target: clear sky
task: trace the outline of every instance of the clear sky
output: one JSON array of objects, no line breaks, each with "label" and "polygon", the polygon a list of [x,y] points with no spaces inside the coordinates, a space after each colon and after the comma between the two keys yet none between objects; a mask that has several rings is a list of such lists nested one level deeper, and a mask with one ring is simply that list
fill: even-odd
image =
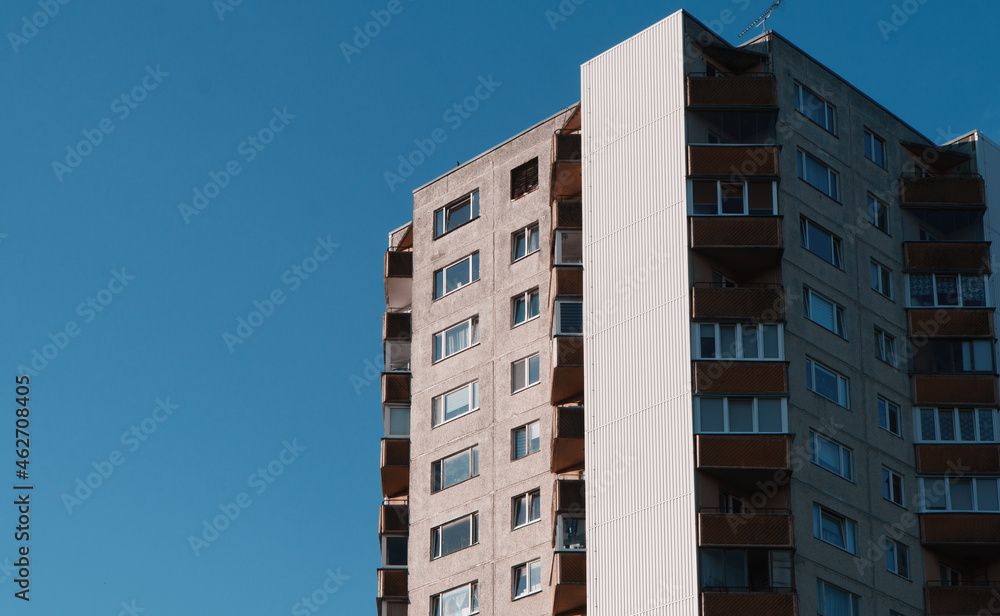
[{"label": "clear sky", "polygon": [[[0,366],[0,435],[0,533],[0,613],[111,615],[144,609],[144,616],[190,614],[237,615],[315,613],[296,603],[325,586],[338,589],[315,614],[374,614],[381,418],[377,377],[383,304],[382,261],[388,231],[411,219],[411,190],[580,99],[578,65],[683,7],[731,40],[770,5],[769,0],[467,2],[363,0],[172,0],[168,2],[8,0],[0,4]],[[995,29],[1000,6],[987,0],[956,3],[937,0],[822,2],[786,0],[768,24],[937,142],[978,127],[1000,142]],[[15,597],[15,530],[15,373],[30,373],[30,605]],[[388,182],[385,175],[437,128],[448,136],[422,164]],[[467,118],[446,112],[475,91],[482,79],[489,95]],[[204,521],[227,513],[222,532],[205,534]]]}]

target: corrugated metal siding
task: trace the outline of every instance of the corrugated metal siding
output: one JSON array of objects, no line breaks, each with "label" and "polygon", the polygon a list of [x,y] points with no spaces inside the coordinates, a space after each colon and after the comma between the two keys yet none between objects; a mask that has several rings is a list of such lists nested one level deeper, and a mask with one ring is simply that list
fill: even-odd
[{"label": "corrugated metal siding", "polygon": [[[991,264],[997,259],[997,252],[1000,248],[1000,147],[977,132],[976,149],[977,164],[978,172],[984,177],[985,185],[987,211],[984,222],[985,240],[992,243],[990,250]],[[989,291],[993,306],[1000,306],[1000,276],[996,275],[998,267],[992,267],[994,274],[989,281]],[[1000,366],[1000,345],[995,345],[995,352],[998,356],[996,365]]]},{"label": "corrugated metal siding", "polygon": [[683,14],[677,13],[582,66],[584,229],[586,455],[588,539],[588,613],[592,616],[652,615],[689,616],[698,614],[691,394],[690,330],[684,130]]}]

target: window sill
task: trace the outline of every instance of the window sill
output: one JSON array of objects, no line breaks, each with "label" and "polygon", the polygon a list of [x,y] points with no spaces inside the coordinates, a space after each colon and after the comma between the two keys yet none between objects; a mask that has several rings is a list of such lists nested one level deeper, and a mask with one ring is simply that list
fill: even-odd
[{"label": "window sill", "polygon": [[511,264],[517,263],[527,258],[532,255],[536,254],[540,252],[540,249],[535,249],[534,251],[527,253],[526,254],[511,261]]},{"label": "window sill", "polygon": [[536,186],[519,195],[511,197],[510,202],[512,203],[530,195],[538,191],[539,187],[540,186]]},{"label": "window sill", "polygon": [[440,296],[432,299],[432,304],[438,301],[455,294],[462,290],[467,288],[473,285],[481,280],[481,278],[472,281]]},{"label": "window sill", "polygon": [[452,233],[460,229],[465,226],[470,224],[481,218],[481,216],[477,216],[477,217],[463,223],[439,235],[432,238],[432,241],[436,241],[439,239],[443,238]]},{"label": "window sill", "polygon": [[539,381],[534,383],[530,384],[523,388],[515,390],[512,390],[511,395],[514,395],[522,392],[532,388],[540,384],[540,379]]},{"label": "window sill", "polygon": [[511,325],[511,330],[521,326],[536,320],[540,318],[540,314],[539,314],[518,323]]},{"label": "window sill", "polygon": [[540,522],[542,518],[537,518],[539,519],[532,520],[523,524],[512,528],[512,532],[518,530],[531,526]]},{"label": "window sill", "polygon": [[480,544],[477,542],[464,547],[444,555],[433,557],[429,561],[433,562],[440,560],[448,556],[464,551]]},{"label": "window sill", "polygon": [[530,452],[520,458],[514,457],[512,455],[511,462],[514,462],[525,459],[540,452],[541,450],[540,448],[539,450],[532,452]]},{"label": "window sill", "polygon": [[516,601],[524,598],[539,594],[543,591],[541,590],[536,590],[538,591],[534,591],[513,597],[511,601]]},{"label": "window sill", "polygon": [[466,348],[436,360],[432,360],[432,365],[436,365],[441,363],[449,359],[457,356],[465,352],[475,348],[481,344],[478,342],[475,343]]},{"label": "window sill", "polygon": [[814,535],[816,539],[846,553],[850,554],[857,557],[857,554],[848,550],[843,547],[839,546]]},{"label": "window sill", "polygon": [[479,406],[466,412],[462,414],[443,421],[439,423],[432,426],[431,430],[441,427],[471,414],[479,410]]}]

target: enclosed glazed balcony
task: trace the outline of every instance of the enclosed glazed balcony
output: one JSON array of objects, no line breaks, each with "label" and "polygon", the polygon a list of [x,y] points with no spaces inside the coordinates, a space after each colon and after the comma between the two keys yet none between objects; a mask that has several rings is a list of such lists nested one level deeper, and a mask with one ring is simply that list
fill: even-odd
[{"label": "enclosed glazed balcony", "polygon": [[921,272],[982,273],[991,273],[990,246],[989,242],[964,241],[960,242],[928,241],[904,242],[904,260],[906,269]]},{"label": "enclosed glazed balcony", "polygon": [[582,468],[584,463],[584,408],[580,406],[562,406],[554,408],[553,421],[550,471],[559,473]]},{"label": "enclosed glazed balcony", "polygon": [[697,434],[695,438],[696,463],[698,470],[737,486],[754,490],[755,482],[771,480],[779,477],[786,478],[790,476],[792,471],[791,458],[791,436],[782,434],[750,434],[742,435],[720,434]]},{"label": "enclosed glazed balcony", "polygon": [[782,286],[777,284],[764,284],[744,285],[737,287],[722,287],[709,283],[697,283],[692,288],[692,319],[755,321],[784,321],[786,317],[785,306],[785,295]]},{"label": "enclosed glazed balcony", "polygon": [[688,145],[688,175],[702,177],[742,178],[751,177],[776,177],[780,176],[779,165],[779,147],[771,145]]},{"label": "enclosed glazed balcony", "polygon": [[383,318],[383,339],[385,355],[384,364],[386,372],[409,372],[411,357],[411,314],[407,312],[386,312]]},{"label": "enclosed glazed balcony", "polygon": [[735,614],[744,614],[758,616],[798,616],[797,595],[793,592],[701,592],[702,616],[731,616]]},{"label": "enclosed glazed balcony", "polygon": [[582,176],[581,172],[582,154],[582,141],[580,132],[559,132],[555,134],[552,170],[552,194],[556,195],[577,196],[582,194]]},{"label": "enclosed glazed balcony", "polygon": [[919,177],[905,175],[900,178],[900,202],[903,207],[951,206],[968,207],[985,207],[985,185],[982,177],[977,174],[949,174]]},{"label": "enclosed glazed balcony", "polygon": [[928,616],[987,616],[1000,614],[1000,581],[967,582],[959,585],[945,584],[939,581],[929,581],[925,589],[927,612]]},{"label": "enclosed glazed balcony", "polygon": [[739,513],[733,513],[722,509],[702,508],[699,513],[699,545],[718,547],[794,547],[793,519],[788,509],[760,509]]},{"label": "enclosed glazed balcony", "polygon": [[690,218],[691,248],[739,273],[748,273],[771,268],[780,262],[783,250],[782,218],[777,216],[701,216]]},{"label": "enclosed glazed balcony", "polygon": [[990,308],[934,308],[932,309],[908,309],[909,336],[914,337],[994,338],[994,310]]},{"label": "enclosed glazed balcony", "polygon": [[784,395],[788,393],[787,366],[785,362],[745,361],[721,360],[723,361],[692,361],[694,377],[694,393],[698,394],[721,395],[725,394],[740,395]]},{"label": "enclosed glazed balcony", "polygon": [[964,474],[981,474],[1000,475],[1000,445],[994,444],[946,443],[948,444],[919,444],[915,445],[916,455],[916,468],[918,474],[946,474],[955,472],[955,468],[960,468]]},{"label": "enclosed glazed balcony", "polygon": [[703,74],[692,74],[687,77],[687,107],[777,107],[776,80],[772,73],[754,73],[734,76],[707,76]]},{"label": "enclosed glazed balcony", "polygon": [[380,466],[383,498],[397,498],[408,494],[409,484],[410,456],[410,441],[403,439],[390,439],[382,438],[381,443],[381,461]]},{"label": "enclosed glazed balcony", "polygon": [[386,309],[390,311],[402,310],[409,308],[412,302],[413,253],[408,251],[390,251],[385,252],[384,278],[385,286]]},{"label": "enclosed glazed balcony", "polygon": [[586,589],[586,552],[555,552],[553,556],[553,569],[551,577],[553,587],[553,606],[552,613],[557,616],[583,613],[585,611],[587,594]]},{"label": "enclosed glazed balcony", "polygon": [[980,376],[969,376],[951,375],[945,376],[917,375],[912,377],[914,396],[914,403],[920,405],[974,405],[997,406],[997,377],[988,375]]},{"label": "enclosed glazed balcony", "polygon": [[410,385],[411,377],[409,373],[382,373],[381,378],[382,400],[383,404],[392,404],[409,405],[411,392]]},{"label": "enclosed glazed balcony", "polygon": [[582,336],[558,336],[553,338],[552,369],[551,404],[557,405],[566,400],[578,400],[583,395],[584,345]]}]

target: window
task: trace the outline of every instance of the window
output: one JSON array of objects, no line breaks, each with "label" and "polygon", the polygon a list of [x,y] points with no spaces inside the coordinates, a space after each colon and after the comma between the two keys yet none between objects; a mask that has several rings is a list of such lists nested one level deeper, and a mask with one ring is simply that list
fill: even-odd
[{"label": "window", "polygon": [[909,305],[916,307],[926,306],[955,307],[986,307],[986,284],[984,276],[976,274],[912,274],[908,276],[909,282]]},{"label": "window", "polygon": [[408,340],[400,340],[386,339],[384,349],[385,352],[384,365],[387,372],[410,372],[411,348],[411,342]]},{"label": "window", "polygon": [[747,509],[745,502],[740,498],[732,495],[720,489],[719,494],[719,510],[721,513],[734,514],[742,514]]},{"label": "window", "polygon": [[517,460],[539,451],[540,447],[540,423],[536,421],[512,430],[512,459]]},{"label": "window", "polygon": [[995,409],[986,409],[921,408],[915,410],[915,421],[919,427],[917,437],[917,442],[997,442]]},{"label": "window", "polygon": [[810,435],[810,455],[812,463],[817,465],[848,480],[853,482],[853,457],[852,450],[811,430]]},{"label": "window", "polygon": [[520,325],[539,316],[539,290],[535,288],[513,298],[512,301],[512,328]]},{"label": "window", "polygon": [[582,232],[578,230],[573,231],[556,231],[555,261],[555,265],[582,265]]},{"label": "window", "polygon": [[878,419],[879,427],[897,436],[901,436],[900,419],[900,409],[897,405],[879,396],[877,399]]},{"label": "window", "polygon": [[511,367],[511,393],[517,393],[539,383],[540,381],[539,356],[537,353],[529,357],[512,362]]},{"label": "window", "polygon": [[554,303],[553,330],[553,335],[583,335],[583,304],[582,300],[576,299],[571,300],[567,299],[556,299]]},{"label": "window", "polygon": [[883,498],[895,504],[905,508],[904,499],[903,477],[888,469],[882,468]]},{"label": "window", "polygon": [[539,250],[539,228],[537,222],[512,234],[512,263]]},{"label": "window", "polygon": [[431,616],[468,616],[479,613],[478,594],[478,582],[473,582],[431,597]]},{"label": "window", "polygon": [[843,308],[825,297],[808,288],[804,288],[804,316],[819,325],[842,337],[846,337],[844,323]]},{"label": "window", "polygon": [[894,367],[897,367],[896,339],[882,330],[876,327],[874,331],[876,347],[876,357]]},{"label": "window", "polygon": [[942,586],[962,586],[962,575],[959,571],[945,564],[939,564],[939,568],[940,582]]},{"label": "window", "polygon": [[858,596],[847,591],[831,585],[823,580],[817,580],[818,604],[818,616],[860,616],[860,600]]},{"label": "window", "polygon": [[409,438],[410,434],[410,407],[406,406],[384,406],[383,408],[386,438]]},{"label": "window", "polygon": [[800,227],[802,247],[836,267],[843,269],[842,248],[842,240],[807,219],[802,218]]},{"label": "window", "polygon": [[479,217],[479,191],[477,190],[446,206],[434,211],[434,238],[437,238]]},{"label": "window", "polygon": [[432,427],[436,427],[457,418],[475,411],[479,409],[478,381],[473,381],[441,395],[432,398]]},{"label": "window", "polygon": [[893,295],[892,272],[884,266],[876,261],[872,260],[870,266],[871,288],[889,299],[893,299]]},{"label": "window", "polygon": [[711,288],[737,288],[738,286],[736,282],[716,270],[712,270],[712,275]]},{"label": "window", "polygon": [[824,397],[846,408],[850,408],[849,401],[849,384],[847,379],[841,375],[807,358],[806,362],[807,378],[807,388]]},{"label": "window", "polygon": [[534,490],[526,493],[515,496],[512,500],[512,529],[516,529],[541,520],[541,502],[539,490]]},{"label": "window", "polygon": [[787,413],[786,400],[782,398],[753,398],[729,397],[725,398],[695,397],[695,419],[696,431],[700,433],[787,433]]},{"label": "window", "polygon": [[431,560],[443,557],[476,544],[478,544],[478,513],[474,513],[431,529],[432,538],[431,543],[432,549]]},{"label": "window", "polygon": [[687,116],[687,135],[689,144],[737,144],[750,145],[775,143],[775,113],[768,111],[715,109],[710,111],[693,110]]},{"label": "window", "polygon": [[836,132],[835,113],[835,109],[832,105],[801,85],[796,83],[794,86],[795,109],[832,134]]},{"label": "window", "polygon": [[778,324],[693,324],[695,359],[781,360],[783,345],[783,326]]},{"label": "window", "polygon": [[952,478],[942,477],[940,478],[920,478],[922,511],[965,511],[995,512],[1000,511],[998,501],[998,478]]},{"label": "window", "polygon": [[512,577],[513,593],[513,600],[515,600],[541,591],[541,560],[537,560],[517,566],[513,567]]},{"label": "window", "polygon": [[764,592],[780,591],[791,587],[791,552],[778,550],[758,549],[704,549],[700,551],[702,591],[721,590]]},{"label": "window", "polygon": [[800,150],[797,154],[798,168],[798,177],[833,199],[839,202],[839,174],[828,167],[818,159]]},{"label": "window", "polygon": [[818,504],[813,504],[814,536],[820,540],[853,554],[857,554],[856,539],[856,522]]},{"label": "window", "polygon": [[382,568],[407,568],[407,546],[408,537],[404,535],[402,536],[389,536],[381,536]]},{"label": "window", "polygon": [[557,516],[556,543],[556,551],[584,551],[586,547],[586,539],[585,520],[584,516],[564,515]]},{"label": "window", "polygon": [[433,294],[435,300],[453,292],[471,283],[479,280],[479,251],[453,264],[439,270],[435,271]]},{"label": "window", "polygon": [[432,493],[438,492],[468,480],[479,475],[478,448],[476,446],[432,463]]},{"label": "window", "polygon": [[864,156],[881,167],[886,168],[885,151],[885,141],[866,129],[864,132]]},{"label": "window", "polygon": [[511,170],[511,200],[515,199],[536,189],[539,185],[538,166],[538,158],[533,159]]},{"label": "window", "polygon": [[911,372],[930,374],[953,374],[973,372],[986,373],[993,373],[993,344],[991,340],[966,340],[930,339],[922,346],[915,348],[912,361],[913,367]]},{"label": "window", "polygon": [[691,180],[691,190],[692,214],[699,216],[718,216],[735,215],[768,216],[776,214],[776,184],[771,181],[732,182],[721,180]]},{"label": "window", "polygon": [[908,561],[909,551],[907,546],[887,538],[885,539],[886,547],[886,561],[888,571],[905,578],[909,579],[909,572]]},{"label": "window", "polygon": [[444,359],[469,348],[479,343],[478,328],[478,316],[477,316],[434,335],[434,362]]},{"label": "window", "polygon": [[869,193],[867,196],[867,205],[868,219],[871,224],[884,233],[889,234],[889,220],[888,205]]}]

